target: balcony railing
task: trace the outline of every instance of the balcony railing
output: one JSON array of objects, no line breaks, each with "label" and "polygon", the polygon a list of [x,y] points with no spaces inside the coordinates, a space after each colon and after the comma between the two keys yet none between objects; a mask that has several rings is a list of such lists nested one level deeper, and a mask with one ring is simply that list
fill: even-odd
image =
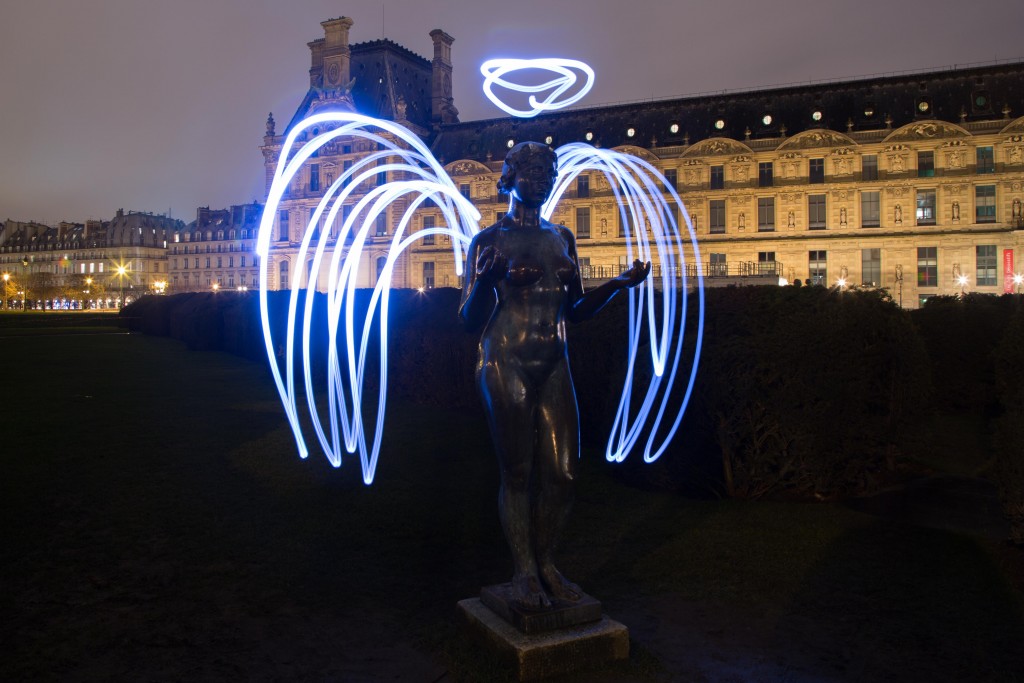
[{"label": "balcony railing", "polygon": [[[704,278],[747,277],[781,277],[783,270],[783,263],[776,261],[747,261],[745,262],[717,263],[704,262],[701,267]],[[582,280],[609,280],[619,275],[627,269],[625,265],[613,266],[595,266],[585,265],[580,267]],[[696,264],[685,264],[685,274],[688,279],[696,279],[698,271]],[[663,274],[663,266],[656,265],[652,267],[652,276],[659,279]],[[682,276],[683,269],[677,266],[675,274],[677,278]]]}]

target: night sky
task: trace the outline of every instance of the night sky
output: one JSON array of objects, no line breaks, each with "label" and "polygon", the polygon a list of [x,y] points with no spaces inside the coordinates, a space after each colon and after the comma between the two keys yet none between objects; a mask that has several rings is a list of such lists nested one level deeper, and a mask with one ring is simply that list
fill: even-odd
[{"label": "night sky", "polygon": [[0,33],[0,218],[47,222],[110,218],[118,208],[171,214],[188,222],[201,204],[216,208],[263,199],[261,142],[267,113],[273,111],[281,132],[308,87],[309,54],[306,43],[323,35],[319,21],[343,15],[353,17],[352,43],[387,37],[427,58],[433,57],[429,31],[440,27],[453,36],[454,96],[463,121],[502,115],[481,95],[478,65],[487,58],[555,56],[583,60],[595,69],[598,81],[582,106],[924,69],[996,60],[1024,60],[1024,3],[1019,0],[976,0],[968,4],[946,0],[757,3],[732,0],[590,0],[584,2],[457,0],[162,0],[4,0]]}]

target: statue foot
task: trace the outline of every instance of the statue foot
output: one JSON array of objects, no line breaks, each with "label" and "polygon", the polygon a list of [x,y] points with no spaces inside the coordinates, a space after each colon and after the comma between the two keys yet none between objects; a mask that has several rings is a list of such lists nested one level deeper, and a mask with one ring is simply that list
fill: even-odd
[{"label": "statue foot", "polygon": [[516,574],[512,580],[512,591],[514,599],[519,605],[528,609],[543,609],[551,606],[550,599],[541,587],[538,577],[532,574]]},{"label": "statue foot", "polygon": [[548,564],[541,568],[541,574],[544,584],[551,595],[557,599],[569,602],[577,602],[582,598],[583,592],[579,586],[569,581],[552,565]]}]

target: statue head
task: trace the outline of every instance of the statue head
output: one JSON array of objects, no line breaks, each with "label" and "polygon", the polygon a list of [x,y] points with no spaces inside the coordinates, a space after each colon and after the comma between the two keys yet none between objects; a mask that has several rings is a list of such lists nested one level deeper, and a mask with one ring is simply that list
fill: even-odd
[{"label": "statue head", "polygon": [[531,166],[539,166],[548,171],[552,186],[557,174],[557,156],[550,146],[537,142],[521,142],[511,148],[505,158],[502,169],[502,173],[497,183],[497,188],[500,194],[507,194],[513,191],[516,181],[517,172],[521,169]]}]

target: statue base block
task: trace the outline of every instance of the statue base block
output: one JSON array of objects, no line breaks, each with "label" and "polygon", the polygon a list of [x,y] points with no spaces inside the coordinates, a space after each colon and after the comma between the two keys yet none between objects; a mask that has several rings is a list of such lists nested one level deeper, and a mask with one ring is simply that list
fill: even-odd
[{"label": "statue base block", "polygon": [[524,633],[483,604],[479,598],[460,600],[457,609],[472,633],[482,640],[515,669],[519,681],[536,681],[548,677],[597,668],[608,663],[628,658],[629,650],[628,629],[622,624],[602,615],[598,620],[536,634]]},{"label": "statue base block", "polygon": [[481,591],[480,599],[483,604],[522,632],[530,635],[599,621],[602,617],[602,607],[599,601],[586,594],[577,602],[556,601],[548,608],[537,610],[526,609],[514,601],[511,582],[484,587]]}]

